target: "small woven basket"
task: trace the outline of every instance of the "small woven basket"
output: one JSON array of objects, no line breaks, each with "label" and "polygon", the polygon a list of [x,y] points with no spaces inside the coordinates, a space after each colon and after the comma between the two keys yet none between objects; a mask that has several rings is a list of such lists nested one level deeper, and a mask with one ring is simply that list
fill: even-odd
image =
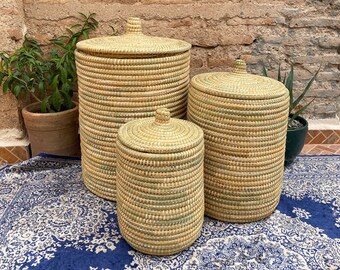
[{"label": "small woven basket", "polygon": [[205,154],[204,184],[205,188],[205,215],[224,221],[235,222],[249,222],[258,220],[268,216],[275,210],[280,198],[284,164],[285,143],[287,128],[289,99],[288,90],[278,81],[264,77],[246,74],[246,64],[241,60],[236,60],[234,68],[232,72],[201,74],[193,77],[189,91],[187,116],[189,120],[197,124],[204,130],[205,144],[206,149]]},{"label": "small woven basket", "polygon": [[189,121],[175,119],[170,119],[170,112],[166,109],[158,109],[155,117],[131,121],[120,128],[118,132],[117,143],[117,201],[118,221],[121,234],[128,243],[137,250],[144,253],[155,255],[168,255],[176,253],[190,246],[199,236],[203,222],[204,210],[203,166],[204,154],[203,130]]},{"label": "small woven basket", "polygon": [[189,86],[190,44],[179,40],[147,36],[142,33],[140,18],[129,18],[125,35],[114,37],[100,37],[82,41],[77,44],[76,58],[79,92],[79,115],[83,173],[84,183],[92,192],[101,197],[112,200],[116,200],[116,138],[119,127],[130,120],[154,116],[155,109],[165,107],[170,110],[172,117],[183,118],[186,113],[186,106],[187,94]]}]

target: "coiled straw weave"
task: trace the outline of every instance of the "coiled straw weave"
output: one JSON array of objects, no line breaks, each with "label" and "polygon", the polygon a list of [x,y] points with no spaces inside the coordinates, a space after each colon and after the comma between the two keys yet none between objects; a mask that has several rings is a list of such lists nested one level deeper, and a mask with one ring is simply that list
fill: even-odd
[{"label": "coiled straw weave", "polygon": [[141,252],[154,255],[168,255],[176,253],[190,246],[198,238],[203,223],[204,209],[203,167],[204,153],[203,131],[193,123],[184,120],[170,119],[170,112],[166,109],[157,109],[156,118],[149,118],[131,121],[120,128],[118,132],[117,145],[117,201],[118,221],[121,234],[130,245]]},{"label": "coiled straw weave", "polygon": [[235,222],[249,222],[258,220],[268,216],[275,210],[280,198],[284,164],[285,141],[287,128],[289,98],[287,89],[280,82],[264,77],[247,74],[245,64],[242,60],[237,60],[232,73],[213,73],[196,75],[192,80],[189,92],[187,118],[204,129],[205,145],[206,149],[205,154],[204,176],[205,194],[205,215],[224,221]]},{"label": "coiled straw weave", "polygon": [[116,139],[119,127],[130,120],[154,116],[156,109],[164,107],[169,109],[172,117],[183,118],[186,113],[186,102],[189,85],[190,45],[186,42],[172,39],[152,37],[144,35],[141,30],[141,21],[137,18],[129,18],[126,34],[118,37],[102,37],[82,41],[77,44],[76,58],[79,92],[79,115],[82,155],[83,175],[84,183],[92,192],[101,197],[112,200],[116,200]]}]

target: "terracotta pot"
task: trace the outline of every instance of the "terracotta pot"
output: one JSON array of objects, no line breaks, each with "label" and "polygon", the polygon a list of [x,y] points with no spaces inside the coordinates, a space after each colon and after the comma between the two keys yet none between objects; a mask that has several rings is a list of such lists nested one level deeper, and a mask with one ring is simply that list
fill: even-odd
[{"label": "terracotta pot", "polygon": [[53,154],[67,156],[80,156],[80,145],[78,131],[79,126],[78,117],[78,103],[75,103],[76,107],[65,111],[54,113],[40,113],[40,103],[33,103],[23,108],[22,113],[31,145],[32,156],[35,156],[40,153]]}]

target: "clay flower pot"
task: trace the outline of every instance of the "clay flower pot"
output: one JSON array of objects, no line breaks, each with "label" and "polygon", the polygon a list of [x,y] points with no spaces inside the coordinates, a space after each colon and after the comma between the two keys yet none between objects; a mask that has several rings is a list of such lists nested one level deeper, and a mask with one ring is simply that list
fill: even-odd
[{"label": "clay flower pot", "polygon": [[79,156],[80,152],[80,145],[78,133],[78,103],[75,103],[76,107],[65,111],[53,113],[40,113],[40,103],[33,103],[23,108],[22,113],[31,145],[32,156],[35,156],[40,153],[53,154],[67,156]]}]

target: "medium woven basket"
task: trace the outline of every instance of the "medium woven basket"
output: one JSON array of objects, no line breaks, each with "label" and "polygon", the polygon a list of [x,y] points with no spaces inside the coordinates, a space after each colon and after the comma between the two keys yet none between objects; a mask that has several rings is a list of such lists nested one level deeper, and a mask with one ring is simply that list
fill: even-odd
[{"label": "medium woven basket", "polygon": [[105,37],[95,38],[79,42],[75,53],[77,69],[79,92],[79,115],[83,172],[84,183],[92,192],[101,197],[112,200],[116,200],[116,139],[119,127],[130,120],[154,116],[155,109],[165,107],[169,109],[172,117],[183,118],[186,113],[186,103],[189,84],[190,44],[179,40],[147,36],[142,33],[140,18],[129,18],[126,34],[118,37]]},{"label": "medium woven basket", "polygon": [[193,77],[189,91],[187,116],[189,120],[197,124],[204,130],[205,146],[204,184],[205,188],[205,215],[224,221],[235,222],[249,222],[259,220],[269,215],[275,210],[280,198],[284,164],[285,141],[287,129],[289,98],[288,90],[278,81],[264,77],[246,74],[246,64],[241,60],[236,60],[234,68],[232,72],[201,74]]},{"label": "medium woven basket", "polygon": [[199,236],[203,222],[204,210],[203,166],[204,154],[203,130],[189,121],[175,119],[170,119],[170,112],[166,109],[158,109],[155,117],[131,121],[120,128],[118,132],[117,143],[117,201],[118,221],[121,234],[128,243],[137,250],[144,253],[155,255],[168,255],[176,253],[190,246]]}]

